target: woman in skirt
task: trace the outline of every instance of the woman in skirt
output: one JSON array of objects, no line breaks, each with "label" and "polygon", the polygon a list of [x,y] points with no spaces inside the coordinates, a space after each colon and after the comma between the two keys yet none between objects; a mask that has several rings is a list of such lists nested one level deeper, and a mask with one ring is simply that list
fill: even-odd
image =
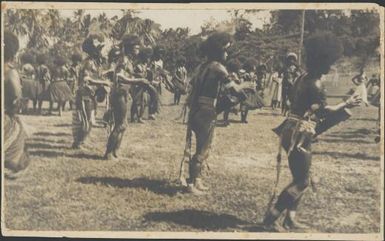
[{"label": "woman in skirt", "polygon": [[57,57],[54,62],[55,66],[52,75],[52,82],[48,89],[50,104],[50,114],[52,113],[53,103],[54,102],[58,103],[59,116],[61,116],[64,109],[65,102],[72,100],[73,96],[70,88],[67,83],[67,79],[69,76],[69,72],[65,65],[66,62],[64,57]]},{"label": "woman in skirt", "polygon": [[271,77],[271,91],[272,95],[271,100],[271,106],[273,110],[276,108],[280,108],[281,104],[282,90],[282,74],[277,71],[273,73]]},{"label": "woman in skirt", "polygon": [[24,107],[28,107],[28,104],[29,100],[33,100],[33,109],[35,113],[36,109],[37,100],[42,91],[42,87],[38,81],[36,81],[35,75],[35,71],[34,67],[30,64],[24,64],[22,68],[21,80],[22,88],[22,95],[26,102],[23,102],[27,105]]},{"label": "woman in skirt", "polygon": [[[79,53],[74,53],[71,57],[71,61],[72,61],[71,65],[68,67],[69,75],[67,79],[67,83],[71,90],[72,95],[75,96],[76,96],[76,92],[78,87],[78,83],[80,68],[80,64],[82,61],[82,55]],[[70,109],[73,110],[74,104],[74,100],[72,100],[68,103],[70,104]]]},{"label": "woman in skirt", "polygon": [[[245,92],[247,96],[246,100],[241,103],[241,122],[246,124],[247,122],[248,124],[247,118],[249,110],[253,110],[261,108],[265,105],[262,98],[259,94],[257,90],[257,89],[253,90],[248,90]],[[243,75],[242,82],[247,82],[256,83],[257,81],[257,77],[255,73],[256,69],[257,61],[252,58],[247,60],[244,66],[246,73]]]},{"label": "woman in skirt", "polygon": [[83,52],[87,54],[87,56],[81,64],[79,72],[78,84],[75,101],[75,109],[72,116],[73,130],[72,129],[74,141],[71,147],[77,149],[82,148],[82,147],[90,133],[95,122],[95,114],[97,107],[97,90],[99,86],[109,86],[108,82],[101,79],[99,68],[100,68],[104,57],[101,52],[104,46],[104,35],[91,34],[83,41],[82,48]]},{"label": "woman in skirt", "polygon": [[20,101],[22,97],[22,92],[20,80],[18,73],[12,64],[19,47],[19,42],[17,37],[12,33],[8,31],[5,31],[4,36],[4,106],[5,110],[4,121],[4,144],[3,148],[4,152],[4,164],[6,177],[11,177],[18,172],[25,169],[28,165],[30,161],[26,148],[25,143],[27,136],[23,126],[23,122],[19,118],[17,114],[20,108]]},{"label": "woman in skirt", "polygon": [[[49,68],[46,65],[47,56],[44,54],[39,54],[36,59],[38,65],[36,69],[36,82],[38,82],[38,85],[41,86],[41,92],[38,96],[37,98],[38,106],[38,113],[41,114],[41,112],[43,101],[49,101],[48,92],[48,88],[50,84],[51,80],[51,76]],[[34,101],[34,110],[36,105]]]},{"label": "woman in skirt", "polygon": [[[119,157],[119,150],[126,130],[128,125],[127,121],[128,115],[129,96],[137,85],[143,86],[148,86],[147,91],[149,91],[150,85],[148,80],[143,78],[135,78],[134,63],[140,51],[140,40],[138,36],[130,34],[123,36],[119,49],[120,54],[116,55],[115,66],[113,73],[113,87],[111,91],[110,101],[113,120],[113,127],[108,139],[104,159],[110,160]],[[154,87],[152,93],[156,93]],[[153,95],[151,96],[155,98],[157,96]]]}]

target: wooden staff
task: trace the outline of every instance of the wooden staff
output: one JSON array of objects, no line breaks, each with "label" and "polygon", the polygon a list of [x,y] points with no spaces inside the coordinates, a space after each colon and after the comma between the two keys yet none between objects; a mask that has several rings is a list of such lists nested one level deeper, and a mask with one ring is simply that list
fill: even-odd
[{"label": "wooden staff", "polygon": [[301,28],[300,43],[299,47],[298,62],[298,63],[300,67],[301,63],[302,58],[301,58],[303,42],[304,37],[304,33],[305,17],[305,10],[303,10],[302,13],[302,19]]}]

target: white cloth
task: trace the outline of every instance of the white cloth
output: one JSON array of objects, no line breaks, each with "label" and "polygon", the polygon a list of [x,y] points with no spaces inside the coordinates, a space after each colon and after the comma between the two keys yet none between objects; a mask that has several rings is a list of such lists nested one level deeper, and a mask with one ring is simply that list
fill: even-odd
[{"label": "white cloth", "polygon": [[363,103],[367,105],[368,105],[368,98],[366,86],[365,82],[361,82],[363,83],[359,84],[355,90],[354,94],[352,95],[359,95],[361,98]]},{"label": "white cloth", "polygon": [[278,72],[276,72],[272,74],[271,81],[271,85],[272,101],[276,101],[280,102],[281,101],[282,93],[282,78],[280,78]]}]

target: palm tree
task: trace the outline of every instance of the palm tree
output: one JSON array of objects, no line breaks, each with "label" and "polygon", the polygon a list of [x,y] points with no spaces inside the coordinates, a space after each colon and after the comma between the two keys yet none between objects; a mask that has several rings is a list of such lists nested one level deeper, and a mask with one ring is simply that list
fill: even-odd
[{"label": "palm tree", "polygon": [[141,32],[139,32],[139,36],[143,41],[145,45],[155,45],[156,41],[159,37],[161,34],[160,25],[149,19],[145,19],[141,24]]},{"label": "palm tree", "polygon": [[99,24],[100,28],[100,30],[104,31],[109,29],[111,27],[111,23],[109,19],[107,18],[106,13],[103,12],[103,13],[98,16],[97,20]]},{"label": "palm tree", "polygon": [[120,40],[125,34],[132,33],[138,35],[144,45],[154,45],[156,41],[160,36],[162,32],[159,24],[155,23],[152,19],[142,19],[134,15],[136,12],[132,10],[123,10],[123,15],[120,19],[116,20],[116,21],[111,30],[111,34],[114,39]]},{"label": "palm tree", "polygon": [[77,29],[80,31],[82,28],[82,23],[85,11],[86,10],[81,9],[77,9],[79,10],[74,11],[74,15],[75,21],[74,21],[77,26]]},{"label": "palm tree", "polygon": [[47,29],[44,23],[42,11],[33,9],[20,9],[16,10],[8,10],[5,16],[6,22],[5,26],[19,36],[28,36],[28,40],[27,47],[30,48],[39,48],[48,47],[49,43],[47,35]]}]

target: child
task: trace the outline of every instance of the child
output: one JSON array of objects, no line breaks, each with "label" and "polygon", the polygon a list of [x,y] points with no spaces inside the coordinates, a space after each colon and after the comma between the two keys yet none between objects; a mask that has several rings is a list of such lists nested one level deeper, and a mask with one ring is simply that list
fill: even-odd
[{"label": "child", "polygon": [[353,84],[357,86],[354,91],[353,94],[353,95],[357,95],[361,97],[362,101],[365,105],[365,106],[369,106],[368,102],[368,98],[366,86],[367,78],[363,68],[361,68],[360,71],[360,73],[352,78],[352,80]]},{"label": "child", "polygon": [[[241,67],[241,64],[239,60],[237,59],[233,59],[227,62],[227,69],[229,73],[229,77],[228,78],[238,84],[242,83],[241,82],[241,80],[238,76],[238,74],[237,74]],[[230,124],[229,120],[228,120],[231,109],[227,109],[229,110],[225,110],[223,115],[224,125],[227,126]],[[234,109],[236,112],[239,107],[238,105],[232,109]]]},{"label": "child", "polygon": [[373,74],[371,79],[367,82],[366,86],[368,94],[368,98],[369,100],[372,105],[377,105],[373,103],[376,102],[376,95],[377,97],[379,90],[380,92],[380,83],[379,78],[377,78],[376,74]]},{"label": "child", "polygon": [[273,110],[276,108],[280,108],[281,104],[282,90],[282,74],[278,72],[274,72],[272,75],[271,80],[271,86],[272,96],[271,105]]},{"label": "child", "polygon": [[183,91],[184,90],[177,87],[181,87],[185,89],[187,77],[187,71],[185,67],[185,65],[186,59],[182,56],[180,56],[178,60],[177,60],[175,73],[174,76],[174,80],[173,82],[177,84],[177,85],[174,92],[174,105],[179,105],[181,96]]}]

